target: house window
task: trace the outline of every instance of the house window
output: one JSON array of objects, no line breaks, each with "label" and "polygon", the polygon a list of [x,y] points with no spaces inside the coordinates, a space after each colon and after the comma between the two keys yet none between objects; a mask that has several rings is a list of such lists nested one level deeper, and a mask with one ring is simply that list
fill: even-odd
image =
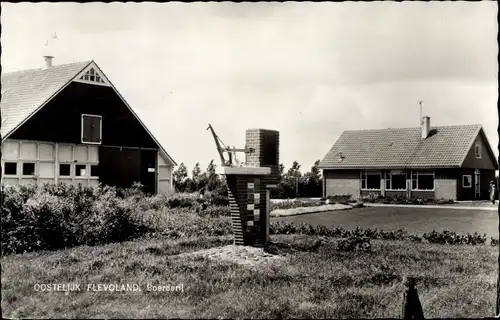
[{"label": "house window", "polygon": [[17,163],[15,162],[5,162],[4,165],[4,174],[7,175],[17,175]]},{"label": "house window", "polygon": [[361,173],[362,189],[379,190],[380,190],[381,184],[381,172],[379,171],[373,171],[363,170]]},{"label": "house window", "polygon": [[391,170],[386,173],[386,189],[391,190],[406,190],[406,171],[404,170]]},{"label": "house window", "polygon": [[71,174],[71,165],[69,164],[60,164],[59,167],[59,176],[70,176]]},{"label": "house window", "polygon": [[412,190],[434,190],[434,171],[430,170],[413,170],[412,173]]},{"label": "house window", "polygon": [[35,175],[35,163],[23,163],[22,169],[23,168],[22,174],[25,175]]},{"label": "house window", "polygon": [[475,146],[475,156],[477,159],[481,159],[482,158],[481,147],[480,143],[476,143]]},{"label": "house window", "polygon": [[463,188],[471,188],[472,186],[472,176],[470,175],[463,175]]},{"label": "house window", "polygon": [[80,177],[85,177],[86,175],[86,165],[76,165],[75,168],[75,176]]},{"label": "house window", "polygon": [[97,144],[101,144],[102,138],[102,117],[97,115],[88,115],[82,114],[82,120],[81,137],[82,143]]}]

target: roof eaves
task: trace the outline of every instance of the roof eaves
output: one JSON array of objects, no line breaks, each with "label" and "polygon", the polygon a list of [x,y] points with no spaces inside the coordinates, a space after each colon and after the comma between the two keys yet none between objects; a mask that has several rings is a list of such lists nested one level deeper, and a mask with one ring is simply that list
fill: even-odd
[{"label": "roof eaves", "polygon": [[475,133],[469,142],[468,147],[464,153],[461,159],[460,163],[460,167],[462,167],[465,161],[467,156],[473,145],[478,135],[481,131],[482,130],[482,126],[480,125],[479,124],[475,132]]},{"label": "roof eaves", "polygon": [[135,117],[146,131],[159,147],[162,153],[164,153],[172,164],[174,165],[172,166],[177,166],[177,164],[155,137],[145,125],[136,113],[112,83],[110,79],[105,74],[98,66],[96,62],[93,60],[90,62],[93,63],[98,70],[104,75],[109,82],[111,86],[130,111]]},{"label": "roof eaves", "polygon": [[485,133],[483,128],[481,127],[480,133],[481,133],[486,143],[487,148],[489,153],[493,160],[495,165],[495,169],[498,170],[499,168],[498,159],[496,158],[494,153],[492,149],[488,139]]}]

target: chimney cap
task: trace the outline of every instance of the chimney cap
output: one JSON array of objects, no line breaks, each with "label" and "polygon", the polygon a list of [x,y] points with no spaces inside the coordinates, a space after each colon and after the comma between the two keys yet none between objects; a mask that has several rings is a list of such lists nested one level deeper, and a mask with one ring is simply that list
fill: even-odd
[{"label": "chimney cap", "polygon": [[47,69],[52,67],[52,59],[55,57],[50,55],[46,55],[44,56],[45,64],[44,69]]}]

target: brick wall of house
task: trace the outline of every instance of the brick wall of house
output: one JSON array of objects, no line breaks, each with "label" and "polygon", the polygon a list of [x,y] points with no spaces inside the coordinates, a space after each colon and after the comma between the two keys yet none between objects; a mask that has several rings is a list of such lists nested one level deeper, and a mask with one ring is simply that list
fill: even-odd
[{"label": "brick wall of house", "polygon": [[435,195],[434,195],[436,199],[448,199],[457,200],[457,179],[449,178],[448,179],[442,178],[436,178],[435,181]]},{"label": "brick wall of house", "polygon": [[325,180],[325,195],[326,197],[334,195],[345,195],[349,194],[356,198],[360,197],[360,170],[323,170],[323,176]]},{"label": "brick wall of house", "polygon": [[458,188],[458,183],[462,183],[458,179],[457,173],[457,169],[436,169],[435,172],[435,180],[434,185],[435,191],[434,198],[439,199],[443,198],[449,200],[447,199],[457,200],[458,194],[457,192]]}]

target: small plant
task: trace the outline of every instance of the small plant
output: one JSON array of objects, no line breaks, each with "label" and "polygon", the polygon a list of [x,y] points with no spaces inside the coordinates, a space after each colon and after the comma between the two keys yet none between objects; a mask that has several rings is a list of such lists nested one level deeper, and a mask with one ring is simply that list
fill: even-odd
[{"label": "small plant", "polygon": [[362,236],[357,235],[353,235],[353,236],[343,239],[340,240],[337,245],[337,250],[347,252],[360,252],[358,251],[366,252],[370,252],[372,248],[370,240],[370,238]]}]

